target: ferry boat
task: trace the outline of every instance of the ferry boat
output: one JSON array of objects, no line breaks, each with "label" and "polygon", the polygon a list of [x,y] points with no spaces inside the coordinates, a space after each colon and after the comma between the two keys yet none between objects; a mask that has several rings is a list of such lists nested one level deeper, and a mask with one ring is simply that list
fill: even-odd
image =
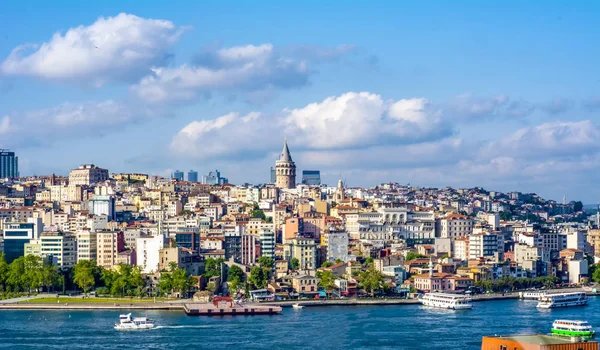
[{"label": "ferry boat", "polygon": [[420,301],[423,305],[438,308],[457,310],[472,309],[471,298],[467,296],[447,293],[428,293],[420,298]]},{"label": "ferry boat", "polygon": [[590,338],[594,336],[595,332],[587,321],[569,320],[555,320],[552,326],[551,332],[556,335],[572,337],[581,337]]},{"label": "ferry boat", "polygon": [[537,305],[538,308],[555,308],[559,307],[580,306],[586,305],[588,301],[586,294],[583,292],[576,292],[574,293],[570,293],[548,294],[544,296],[540,297],[539,301]]},{"label": "ferry boat", "polygon": [[117,330],[137,330],[150,329],[154,328],[154,321],[145,317],[136,317],[132,318],[131,313],[124,315],[120,315],[119,319],[120,323],[113,326]]},{"label": "ferry boat", "polygon": [[523,300],[538,300],[541,299],[539,298],[548,294],[547,292],[536,292],[530,291],[532,292],[519,292],[519,298]]}]

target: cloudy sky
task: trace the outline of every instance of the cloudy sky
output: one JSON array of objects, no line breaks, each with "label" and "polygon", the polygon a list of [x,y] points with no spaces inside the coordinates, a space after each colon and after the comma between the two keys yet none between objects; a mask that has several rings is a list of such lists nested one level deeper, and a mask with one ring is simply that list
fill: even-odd
[{"label": "cloudy sky", "polygon": [[110,1],[97,2],[61,1],[3,2],[0,15],[0,148],[10,148],[20,155],[21,175],[67,172],[78,164],[92,162],[115,172],[137,171],[165,175],[175,169],[206,172],[217,168],[234,183],[268,181],[270,170],[286,136],[299,170],[321,170],[325,182],[332,184],[341,176],[352,186],[369,186],[388,181],[424,186],[483,186],[492,190],[537,192],[548,198],[578,200],[591,204],[600,201],[600,188],[595,186],[600,168],[600,74],[597,18],[600,14],[600,3],[580,1],[576,4],[509,1],[408,2],[372,1],[368,5],[345,1],[260,2],[224,1]]}]

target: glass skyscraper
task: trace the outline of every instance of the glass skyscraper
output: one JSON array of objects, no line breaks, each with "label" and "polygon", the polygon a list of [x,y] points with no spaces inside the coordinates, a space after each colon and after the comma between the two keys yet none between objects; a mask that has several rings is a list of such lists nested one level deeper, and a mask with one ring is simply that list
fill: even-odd
[{"label": "glass skyscraper", "polygon": [[12,178],[19,177],[18,162],[18,157],[15,156],[15,153],[4,149],[0,149],[0,178]]},{"label": "glass skyscraper", "polygon": [[302,183],[308,185],[315,185],[317,186],[321,184],[320,171],[316,170],[304,170],[302,173]]},{"label": "glass skyscraper", "polygon": [[183,172],[179,170],[175,170],[172,174],[171,178],[179,181],[183,181],[184,179],[184,174]]},{"label": "glass skyscraper", "polygon": [[190,182],[198,182],[198,173],[196,171],[190,170],[187,175],[187,181]]}]

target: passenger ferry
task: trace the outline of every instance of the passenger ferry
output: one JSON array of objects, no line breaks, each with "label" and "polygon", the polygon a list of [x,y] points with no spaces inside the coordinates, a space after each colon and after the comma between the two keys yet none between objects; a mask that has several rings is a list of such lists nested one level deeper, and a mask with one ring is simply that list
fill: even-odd
[{"label": "passenger ferry", "polygon": [[154,324],[153,320],[149,319],[146,317],[136,317],[132,318],[131,313],[124,315],[120,315],[119,319],[120,323],[113,326],[117,330],[135,330],[150,329],[154,328]]},{"label": "passenger ferry", "polygon": [[472,309],[471,298],[467,296],[447,293],[428,293],[420,298],[420,301],[423,305],[438,308],[457,310],[468,309]]},{"label": "passenger ferry", "polygon": [[554,334],[562,336],[592,338],[595,334],[595,332],[587,321],[567,320],[555,320],[551,332]]},{"label": "passenger ferry", "polygon": [[577,292],[571,293],[550,294],[540,297],[539,301],[537,305],[538,308],[555,308],[559,307],[580,306],[586,305],[588,301],[586,294],[583,292]]},{"label": "passenger ferry", "polygon": [[541,299],[539,298],[548,294],[547,292],[519,292],[519,298],[523,300],[538,300]]}]

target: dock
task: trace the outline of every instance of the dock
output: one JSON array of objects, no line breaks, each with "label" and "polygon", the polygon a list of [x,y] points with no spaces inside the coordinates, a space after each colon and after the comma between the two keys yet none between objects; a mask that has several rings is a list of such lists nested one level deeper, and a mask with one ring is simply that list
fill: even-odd
[{"label": "dock", "polygon": [[233,315],[267,315],[278,314],[282,312],[282,307],[273,305],[263,305],[254,303],[244,304],[234,302],[230,297],[214,297],[212,303],[186,303],[183,308],[185,313],[189,316],[210,316]]}]

